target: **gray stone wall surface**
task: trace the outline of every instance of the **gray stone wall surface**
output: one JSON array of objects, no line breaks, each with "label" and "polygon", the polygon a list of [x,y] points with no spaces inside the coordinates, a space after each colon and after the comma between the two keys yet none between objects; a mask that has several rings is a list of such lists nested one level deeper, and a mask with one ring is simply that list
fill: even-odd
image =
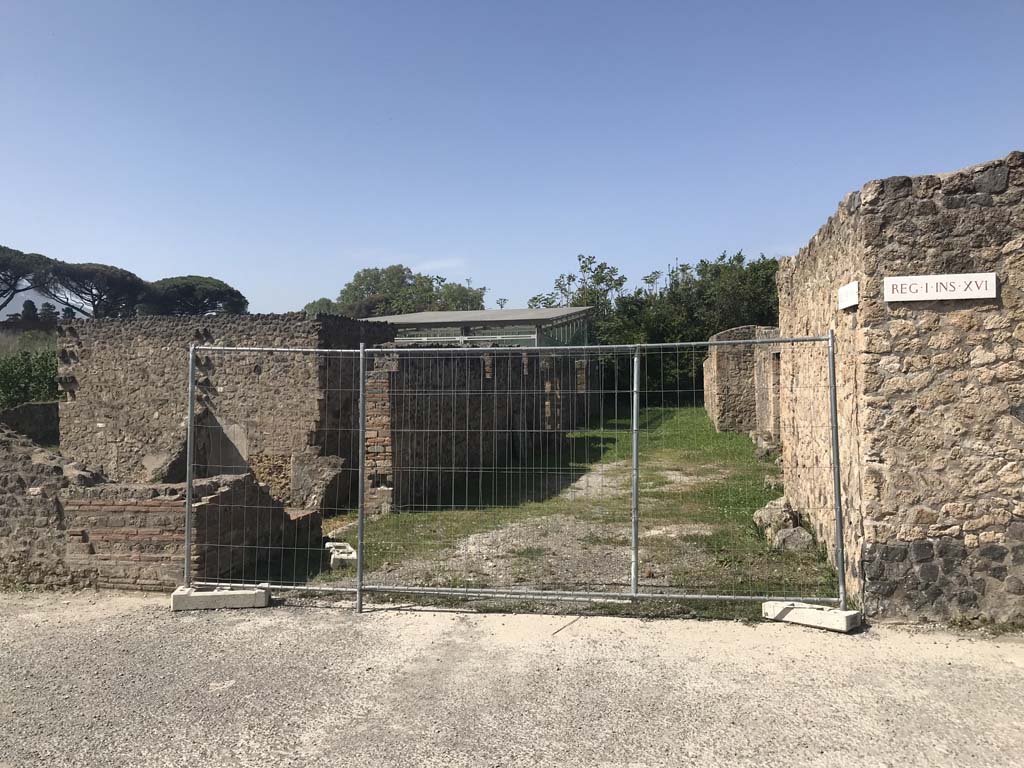
[{"label": "gray stone wall surface", "polygon": [[[58,327],[59,382],[67,397],[60,405],[61,446],[64,453],[102,468],[107,477],[116,482],[158,482],[183,480],[187,406],[187,350],[191,343],[226,346],[317,347],[317,325],[300,314],[290,315],[225,315],[209,317],[142,317],[125,320],[80,320]],[[213,412],[225,431],[244,422],[247,415],[256,410],[248,395],[264,372],[256,355],[201,352],[197,355],[200,406]],[[295,426],[267,435],[262,429],[252,453],[283,451],[306,444],[304,433],[313,430],[316,418],[315,361],[312,357],[280,356],[265,373],[281,380],[279,407],[293,412]],[[212,462],[228,460],[204,455],[205,445],[197,446],[200,455]],[[214,475],[227,467],[211,466]]]},{"label": "gray stone wall surface", "polygon": [[[896,177],[870,182],[850,195],[806,247],[779,267],[780,333],[784,336],[836,333],[841,461],[850,583],[869,614],[888,617],[943,620],[961,616],[1004,622],[1024,618],[1024,154],[1015,152],[1000,160],[938,176]],[[814,425],[827,415],[827,390],[816,397],[797,396],[800,382],[825,376],[825,356],[782,354],[781,428],[786,495],[795,508],[813,520],[820,538],[834,546],[830,520],[831,488],[803,469],[819,464],[828,451]],[[886,303],[881,292],[885,276],[968,273],[996,272],[1001,286],[997,299]],[[835,291],[853,279],[860,282],[860,305],[838,311]]]}]

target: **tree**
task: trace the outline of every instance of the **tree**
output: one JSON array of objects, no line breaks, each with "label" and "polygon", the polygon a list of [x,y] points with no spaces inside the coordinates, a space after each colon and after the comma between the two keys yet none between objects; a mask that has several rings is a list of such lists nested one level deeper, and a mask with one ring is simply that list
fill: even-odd
[{"label": "tree", "polygon": [[427,310],[432,307],[435,282],[431,276],[415,273],[409,268],[399,264],[381,268],[368,268],[357,271],[350,282],[341,289],[336,302],[340,311],[353,317],[365,317],[407,313]]},{"label": "tree", "polygon": [[721,330],[744,325],[776,326],[778,319],[778,294],[775,279],[779,262],[762,256],[749,262],[741,251],[730,256],[723,252],[714,260],[700,260],[695,267],[678,266],[670,273],[668,286],[664,293],[664,300],[672,313],[683,310],[700,337],[692,340],[704,340]]},{"label": "tree", "polygon": [[617,321],[615,316],[616,302],[623,292],[627,279],[618,269],[605,262],[597,262],[596,257],[580,254],[577,256],[579,273],[562,273],[555,281],[554,288],[551,292],[535,295],[529,302],[529,307],[578,307],[589,306],[593,308],[592,321],[597,338],[603,343],[610,343],[615,334],[614,327]]},{"label": "tree", "polygon": [[248,301],[241,292],[224,282],[215,278],[199,276],[182,276],[161,279],[149,284],[145,298],[139,308],[144,314],[200,315],[211,313],[244,314],[248,308]]},{"label": "tree", "polygon": [[486,287],[474,288],[469,280],[464,284],[447,282],[445,278],[415,272],[401,264],[380,268],[367,268],[357,271],[353,277],[341,290],[336,301],[324,298],[306,304],[305,311],[310,314],[321,312],[341,314],[359,318],[435,310],[470,310],[483,309]]},{"label": "tree", "polygon": [[66,320],[74,320],[76,316],[76,312],[73,308],[65,306],[61,311],[61,319]]},{"label": "tree", "polygon": [[30,299],[26,299],[22,306],[21,317],[22,321],[35,322],[39,321],[39,312],[36,303]]},{"label": "tree", "polygon": [[49,323],[55,323],[58,321],[59,317],[56,306],[50,302],[44,301],[41,305],[39,311],[39,318],[42,322]]},{"label": "tree", "polygon": [[49,268],[45,285],[41,286],[40,291],[65,307],[69,307],[86,316],[98,318],[131,316],[146,295],[147,283],[130,271],[107,265],[91,263],[69,263],[55,260]]},{"label": "tree", "polygon": [[309,316],[314,316],[318,314],[341,314],[340,310],[336,302],[326,297],[322,297],[306,304],[304,310]]},{"label": "tree", "polygon": [[529,306],[546,307],[569,306],[592,306],[595,337],[602,344],[658,343],[707,340],[711,335],[728,328],[750,324],[777,325],[778,301],[775,280],[778,262],[762,256],[749,262],[741,251],[730,256],[724,253],[713,260],[701,260],[695,265],[673,265],[665,271],[654,271],[643,278],[643,286],[626,291],[626,279],[617,268],[588,256],[578,255],[579,272],[559,275],[552,291],[534,296]]},{"label": "tree", "polygon": [[487,290],[474,288],[468,280],[466,285],[446,282],[441,278],[434,278],[438,281],[434,296],[433,309],[455,311],[480,310],[484,308],[484,294]]},{"label": "tree", "polygon": [[6,308],[16,296],[26,291],[37,290],[46,279],[50,260],[39,254],[27,254],[11,248],[0,246],[0,310]]}]

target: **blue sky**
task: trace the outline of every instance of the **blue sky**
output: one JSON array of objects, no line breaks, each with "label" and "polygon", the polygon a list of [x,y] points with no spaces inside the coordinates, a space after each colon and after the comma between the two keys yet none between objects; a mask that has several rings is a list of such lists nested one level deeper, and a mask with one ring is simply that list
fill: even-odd
[{"label": "blue sky", "polygon": [[101,261],[129,268],[148,280],[176,274],[210,274],[233,283],[249,297],[253,311],[284,311],[337,291],[358,268],[396,262],[490,288],[488,305],[505,296],[514,307],[544,289],[584,251],[620,266],[634,279],[677,259],[685,263],[726,251],[788,255],[809,239],[845,193],[878,176],[948,171],[1024,149],[1024,2],[496,2],[100,2],[0,2],[0,243],[70,261]]}]

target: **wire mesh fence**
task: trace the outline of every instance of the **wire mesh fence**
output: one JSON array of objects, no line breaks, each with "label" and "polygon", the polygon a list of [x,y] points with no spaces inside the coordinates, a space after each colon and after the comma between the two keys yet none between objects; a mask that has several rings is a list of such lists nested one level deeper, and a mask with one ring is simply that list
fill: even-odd
[{"label": "wire mesh fence", "polygon": [[[761,343],[739,342],[693,347],[666,347],[643,350],[639,356],[639,531],[639,591],[652,594],[679,593],[710,596],[801,597],[831,598],[839,595],[835,569],[813,538],[828,539],[834,519],[828,348],[824,342],[786,342]],[[803,443],[783,457],[783,434],[796,436]],[[782,361],[794,375],[782,380]]]},{"label": "wire mesh fence", "polygon": [[197,583],[234,584],[271,583],[284,586],[309,585],[330,565],[332,552],[323,542],[323,519],[349,522],[354,526],[357,519],[361,444],[359,353],[342,351],[208,348],[197,348],[192,357],[192,388],[189,449],[190,567]]},{"label": "wire mesh fence", "polygon": [[[597,553],[596,531],[610,528],[628,536],[631,508],[617,494],[620,464],[628,463],[631,404],[630,373],[633,357],[625,350],[535,348],[520,350],[431,350],[371,351],[367,377],[368,439],[388,441],[378,462],[371,458],[364,551],[367,583],[370,587],[483,588],[586,591],[625,590],[629,587],[628,548],[625,564]],[[607,464],[613,472],[590,471],[597,464]]]},{"label": "wire mesh fence", "polygon": [[[396,593],[456,596],[634,601],[643,599],[800,597],[831,601],[838,597],[837,572],[824,548],[835,513],[828,343],[817,339],[723,344],[602,347],[421,348],[405,345],[356,351],[196,348],[190,474],[196,488],[217,486],[219,495],[192,499],[190,577],[200,584],[268,584],[363,594]],[[767,506],[777,512],[766,533],[754,523],[754,513]]]}]

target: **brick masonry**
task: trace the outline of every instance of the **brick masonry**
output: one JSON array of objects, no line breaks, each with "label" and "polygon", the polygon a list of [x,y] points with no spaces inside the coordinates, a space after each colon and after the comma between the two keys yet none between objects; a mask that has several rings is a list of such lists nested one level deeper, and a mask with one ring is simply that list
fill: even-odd
[{"label": "brick masonry", "polygon": [[[1024,619],[1024,153],[1015,152],[1002,159],[943,175],[889,178],[870,182],[848,196],[806,247],[779,267],[781,335],[821,335],[831,328],[836,331],[841,462],[850,584],[869,615],[942,621],[960,616],[1000,621]],[[830,487],[796,470],[820,462],[825,450],[812,427],[826,414],[825,391],[817,398],[797,398],[786,382],[819,380],[826,375],[824,357],[782,355],[781,430],[787,496],[796,509],[809,510],[819,535],[832,548]],[[998,299],[886,303],[881,292],[884,276],[996,272],[1000,283]],[[839,311],[835,295],[840,286],[856,279],[860,284],[859,306]]]},{"label": "brick masonry", "polygon": [[[106,484],[94,487],[65,489],[62,496],[67,533],[67,564],[77,579],[103,587],[166,591],[184,581],[185,508],[185,486],[181,484],[132,485]],[[320,520],[316,512],[295,518],[249,474],[208,478],[195,484],[192,570],[194,579],[263,581],[287,566],[283,561],[285,546],[320,549]]]},{"label": "brick masonry", "polygon": [[[133,485],[102,483],[102,478],[8,430],[0,429],[0,585],[68,586],[76,585],[147,590],[169,590],[184,580],[185,488],[183,484]],[[283,563],[283,552],[297,548],[320,551],[320,515],[286,509],[249,475],[208,478],[195,483],[193,573],[196,578],[236,578],[242,574],[270,576],[291,563]]]}]

